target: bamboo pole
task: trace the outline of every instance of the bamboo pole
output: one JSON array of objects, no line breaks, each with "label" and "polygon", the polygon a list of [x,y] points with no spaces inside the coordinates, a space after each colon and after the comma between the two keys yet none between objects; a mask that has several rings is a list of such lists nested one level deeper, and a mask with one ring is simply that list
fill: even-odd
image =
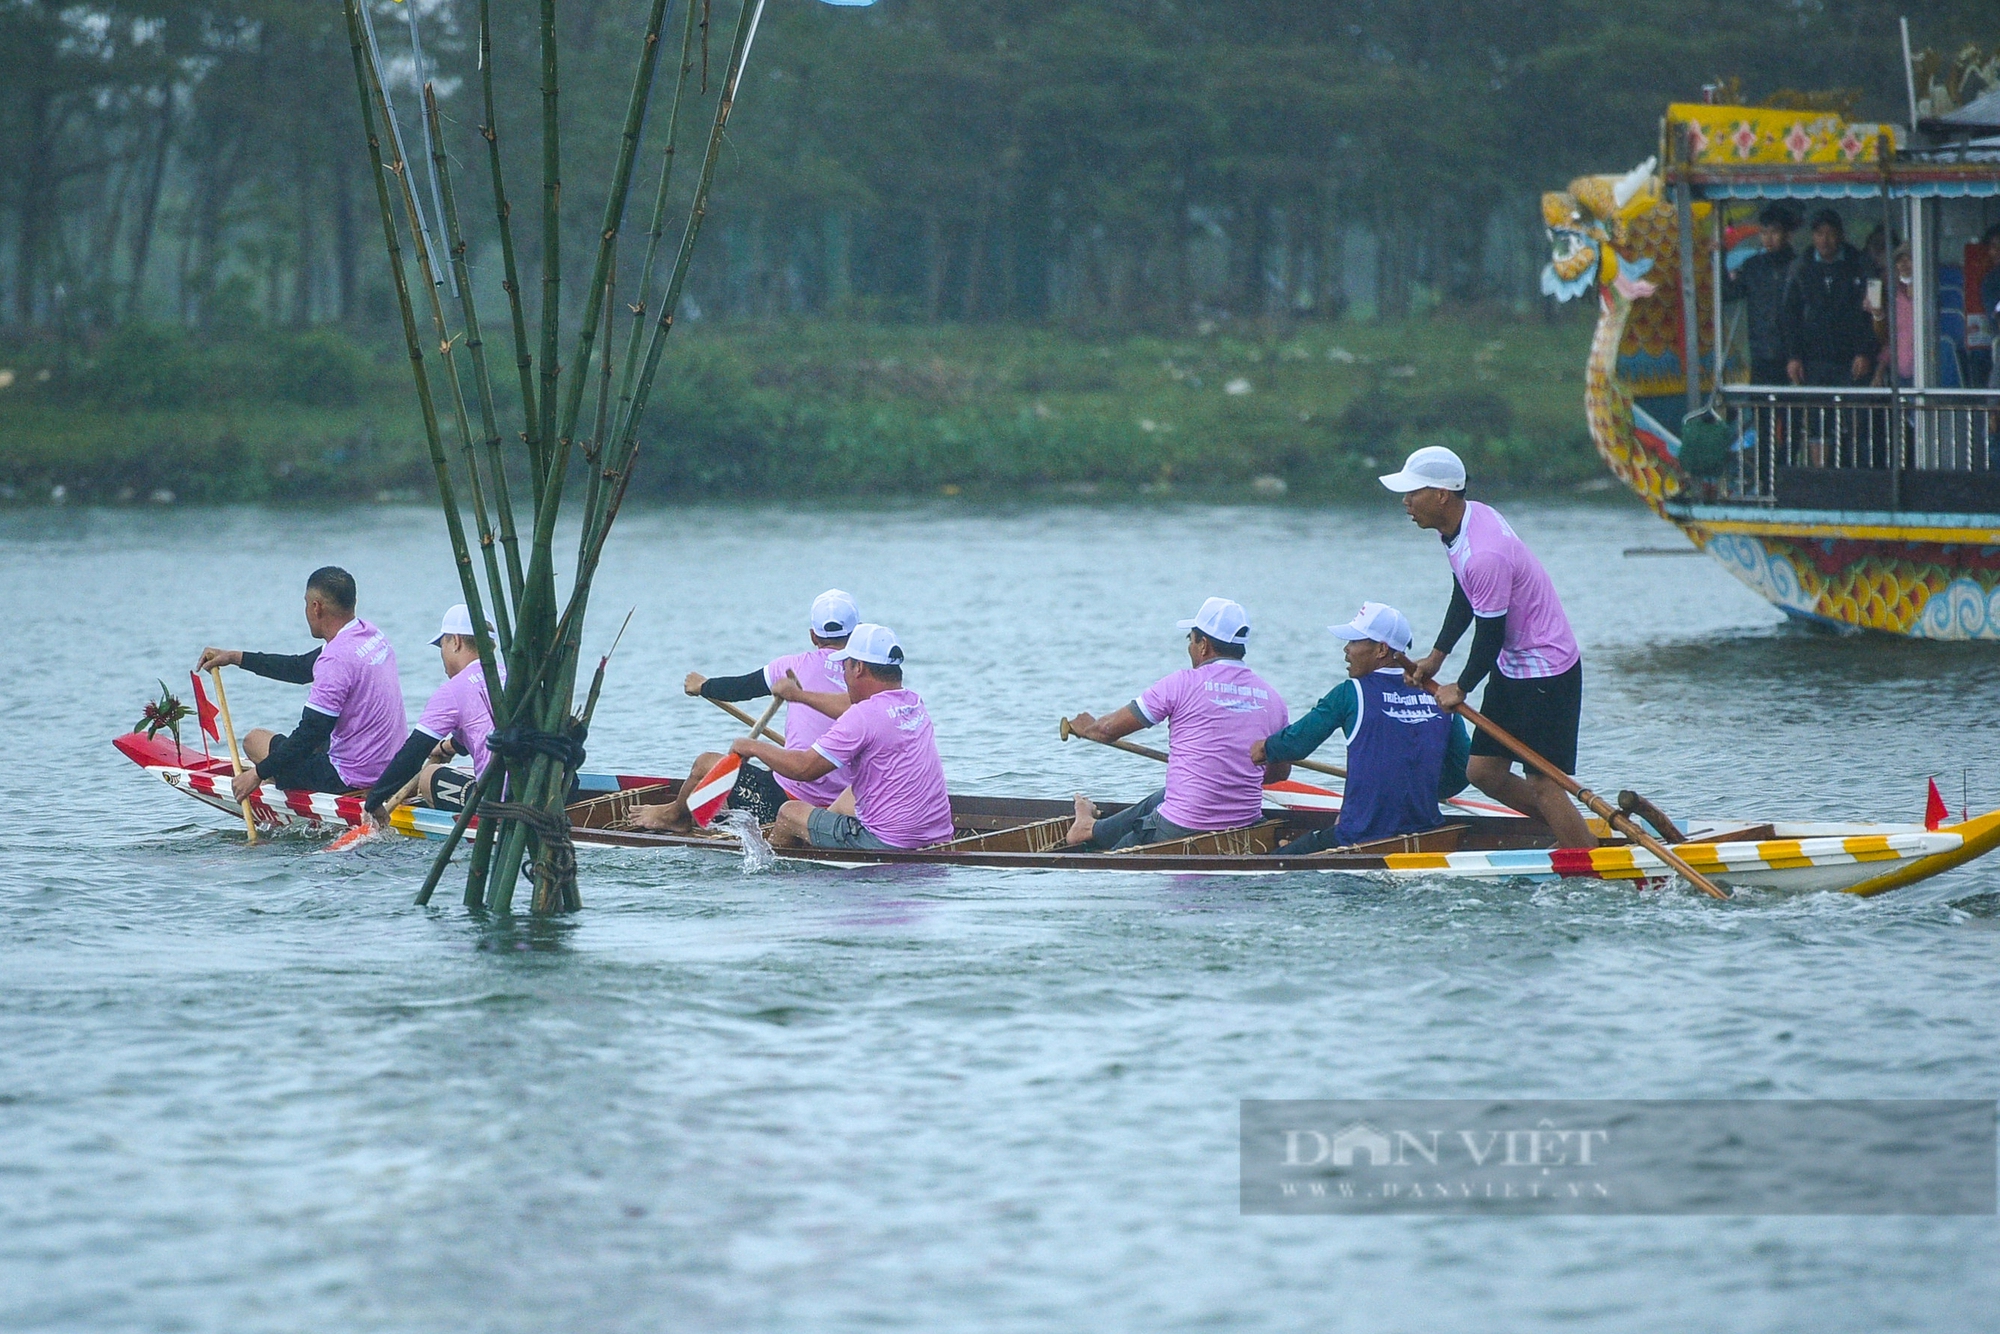
[{"label": "bamboo pole", "polygon": [[[471,361],[493,491],[497,535],[503,549],[508,576],[504,591],[496,573],[489,576],[503,654],[511,644],[511,604],[519,600],[522,584],[518,542],[490,374],[485,357],[483,335],[472,290],[467,259],[467,245],[460,226],[447,158],[443,154],[441,130],[432,136],[439,147],[436,169],[451,264],[459,294],[465,345]],[[425,86],[426,115],[435,130],[439,115],[431,87]],[[477,476],[476,459],[468,453],[468,468]]]},{"label": "bamboo pole", "polygon": [[386,175],[392,168],[385,162],[375,118],[380,90],[379,75],[364,45],[359,9],[362,0],[346,0],[351,50],[391,274],[420,406],[425,434],[463,592],[473,621],[476,640],[491,699],[497,697],[498,680],[478,583],[452,487],[437,420],[437,414],[404,267]]},{"label": "bamboo pole", "polygon": [[[452,350],[456,340],[450,333],[438,282],[429,284],[430,305],[444,366],[452,391],[454,421],[468,475],[469,497],[493,603],[501,646],[512,642],[506,583],[502,580],[493,527],[490,523],[479,473],[476,441],[469,422],[462,379]],[[448,169],[440,132],[435,134],[437,115],[433,86],[426,81],[422,89],[426,141],[433,151],[432,182],[435,188]],[[428,236],[418,239],[419,263],[427,277],[434,277],[439,265],[430,250]],[[407,169],[401,175],[407,203],[414,201],[413,189]],[[454,279],[453,287],[463,305],[469,292]],[[442,222],[443,207],[440,201],[437,206]]]},{"label": "bamboo pole", "polygon": [[[543,310],[544,343],[542,421],[552,447],[537,514],[537,523],[520,620],[538,636],[544,619],[555,616],[552,544],[576,421],[580,411],[606,285],[629,192],[631,176],[653,82],[667,0],[654,0],[648,17],[606,203],[596,263],[586,301],[571,378],[559,419],[554,416],[553,333],[550,309]],[[529,832],[516,821],[500,837],[498,866],[488,894],[488,906],[505,911]],[[553,132],[555,62],[551,0],[544,0],[544,136]],[[547,774],[552,762],[543,755],[530,764],[525,800],[539,805],[560,798]],[[553,662],[557,675],[574,685],[575,663],[563,661],[574,649],[560,646]],[[587,597],[587,578],[580,568],[569,602],[579,608]],[[573,645],[582,619],[578,614],[567,635],[550,635],[551,646]],[[545,145],[545,178],[559,167]],[[510,690],[518,684],[525,699],[534,682],[510,680]],[[556,723],[567,713],[569,696],[562,693]],[[553,262],[550,238],[544,235],[545,258]],[[545,717],[554,710],[546,701],[540,711]]]},{"label": "bamboo pole", "polygon": [[[509,298],[513,338],[525,426],[523,437],[529,459],[532,497],[538,504],[541,490],[541,464],[536,426],[537,414],[532,355],[529,350],[511,222],[511,206],[507,198],[498,143],[494,93],[489,0],[479,0],[479,63],[482,85],[484,121],[479,132],[488,144],[489,169],[503,264],[503,287]],[[512,591],[517,607],[522,593],[518,580]]]},{"label": "bamboo pole", "polygon": [[540,392],[536,432],[545,453],[542,463],[544,494],[538,498],[538,511],[548,507],[546,492],[548,475],[562,469],[554,437],[554,410],[561,369],[558,362],[561,283],[560,154],[558,71],[555,0],[541,0],[540,34],[542,110],[542,308],[540,314]]},{"label": "bamboo pole", "polygon": [[[233,776],[240,776],[243,770],[242,758],[226,698],[220,668],[211,668],[211,676],[217,692],[217,703],[230,751]],[[248,844],[254,845],[257,841],[257,833],[250,802],[246,797],[238,801],[243,815]]]},{"label": "bamboo pole", "polygon": [[692,53],[698,11],[691,0],[685,6],[682,49],[674,96],[670,108],[661,168],[645,253],[636,290],[636,301],[629,307],[633,317],[619,388],[619,411],[621,418],[629,402],[637,371],[654,265],[665,230],[666,211],[675,161],[681,108],[693,66]]}]

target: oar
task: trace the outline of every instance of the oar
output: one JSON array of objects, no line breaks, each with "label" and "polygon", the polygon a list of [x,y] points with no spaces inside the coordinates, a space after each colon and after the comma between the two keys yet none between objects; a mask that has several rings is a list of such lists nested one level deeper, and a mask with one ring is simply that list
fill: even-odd
[{"label": "oar", "polygon": [[[1556,783],[1570,795],[1581,801],[1608,824],[1654,854],[1692,884],[1715,899],[1727,899],[1729,895],[1695,870],[1659,840],[1646,832],[1623,812],[1603,800],[1504,729],[1493,723],[1468,704],[1462,703],[1455,710],[1475,727],[1488,733],[1530,767]],[[1404,655],[1396,654],[1396,663],[1407,671],[1413,670],[1414,664]],[[1434,681],[1424,681],[1421,686],[1434,697],[1440,689]]]},{"label": "oar", "polygon": [[[732,752],[723,756],[690,795],[687,805],[690,815],[698,826],[706,828],[723,807],[734,785],[744,758]],[[784,701],[774,695],[770,704],[752,726],[748,739],[754,740],[763,734],[770,721]],[[796,683],[796,676],[788,671],[787,677]]]},{"label": "oar", "polygon": [[397,808],[407,802],[414,796],[422,777],[422,766],[419,771],[383,805],[384,823],[378,827],[368,815],[364,806],[362,822],[347,829],[320,850],[323,854],[344,851],[388,828],[387,817]]},{"label": "oar", "polygon": [[[211,668],[210,673],[216,689],[218,708],[230,751],[233,775],[240,775],[243,770],[242,759],[234,729],[223,683],[220,668]],[[257,833],[249,799],[243,798],[240,803],[246,829],[248,843],[254,845],[257,841]]]},{"label": "oar", "polygon": [[[756,727],[756,721],[746,712],[727,701],[709,698],[708,701],[748,727]],[[774,743],[781,746],[785,745],[784,735],[774,729],[767,729],[764,735]]]},{"label": "oar", "polygon": [[[1170,756],[1166,752],[1120,740],[1096,743],[1161,762],[1167,762]],[[1347,770],[1339,766],[1305,760],[1291,761],[1292,766],[1343,778],[1347,778]],[[1059,721],[1059,736],[1066,742],[1072,735],[1083,736],[1081,732],[1075,731],[1069,718],[1065,717]],[[1085,737],[1083,739],[1095,741],[1095,738]]]}]

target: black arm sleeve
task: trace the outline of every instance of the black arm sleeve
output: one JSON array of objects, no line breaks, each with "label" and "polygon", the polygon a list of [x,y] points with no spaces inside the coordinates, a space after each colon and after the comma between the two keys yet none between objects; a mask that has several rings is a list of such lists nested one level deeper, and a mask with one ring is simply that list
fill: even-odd
[{"label": "black arm sleeve", "polygon": [[392,797],[419,772],[437,743],[437,739],[419,730],[413,729],[392,762],[368,792],[364,805],[370,807],[384,803]]},{"label": "black arm sleeve", "polygon": [[1449,655],[1456,646],[1463,633],[1471,624],[1474,618],[1474,611],[1460,582],[1454,576],[1453,585],[1453,594],[1441,629],[1435,643],[1435,650]]},{"label": "black arm sleeve", "polygon": [[259,653],[246,651],[242,653],[241,668],[255,675],[292,684],[307,685],[313,682],[313,670],[321,650],[315,649],[308,653],[297,655],[283,655]]},{"label": "black arm sleeve", "polygon": [[1503,613],[1495,616],[1479,618],[1467,661],[1459,676],[1457,683],[1461,690],[1469,692],[1494,669],[1505,637],[1507,615]]},{"label": "black arm sleeve", "polygon": [[308,707],[302,711],[299,723],[285,738],[281,746],[274,747],[264,760],[255,765],[260,778],[266,778],[289,757],[303,757],[327,745],[337,718]]},{"label": "black arm sleeve", "polygon": [[771,692],[763,670],[759,668],[743,675],[728,677],[711,677],[704,681],[699,694],[704,698],[732,702],[739,702],[768,696]]}]

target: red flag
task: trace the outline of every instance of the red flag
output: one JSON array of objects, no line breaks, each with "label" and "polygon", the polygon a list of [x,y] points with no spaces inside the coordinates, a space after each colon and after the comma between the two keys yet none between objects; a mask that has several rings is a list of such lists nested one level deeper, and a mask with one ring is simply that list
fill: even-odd
[{"label": "red flag", "polygon": [[1949,819],[1949,812],[1934,779],[1929,779],[1928,784],[1928,794],[1925,817],[1925,826],[1927,830],[1937,830]]},{"label": "red flag", "polygon": [[219,711],[207,698],[198,672],[191,672],[191,680],[196,701],[199,721],[202,732],[210,739],[221,740],[217,724]]}]

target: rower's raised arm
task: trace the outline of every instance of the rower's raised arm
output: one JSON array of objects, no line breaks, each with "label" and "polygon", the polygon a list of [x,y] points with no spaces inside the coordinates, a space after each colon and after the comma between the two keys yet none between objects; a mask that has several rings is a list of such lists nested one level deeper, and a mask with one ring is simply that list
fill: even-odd
[{"label": "rower's raised arm", "polygon": [[1087,712],[1076,714],[1071,720],[1071,730],[1089,740],[1102,743],[1118,740],[1152,726],[1151,722],[1132,704],[1128,704],[1101,719]]},{"label": "rower's raised arm", "polygon": [[298,685],[310,685],[314,683],[314,670],[323,650],[317,648],[305,654],[291,655],[270,654],[241,651],[235,651],[236,665],[251,673],[265,678]]},{"label": "rower's raised arm", "polygon": [[241,651],[217,648],[213,646],[202,649],[195,671],[203,673],[223,667],[240,665],[243,655]]}]

